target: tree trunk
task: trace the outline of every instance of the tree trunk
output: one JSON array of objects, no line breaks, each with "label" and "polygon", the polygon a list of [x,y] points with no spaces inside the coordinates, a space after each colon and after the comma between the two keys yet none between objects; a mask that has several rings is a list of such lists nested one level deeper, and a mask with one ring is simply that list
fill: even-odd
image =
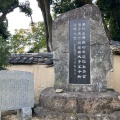
[{"label": "tree trunk", "polygon": [[44,0],[45,9],[46,13],[46,18],[48,30],[49,37],[48,40],[50,45],[49,45],[52,52],[52,18],[50,12],[50,5],[48,1],[49,0]]},{"label": "tree trunk", "polygon": [[38,4],[38,5],[40,8],[41,9],[44,21],[46,32],[46,39],[47,47],[47,51],[50,52],[52,51],[52,18],[50,12],[50,5],[48,0],[37,0]]},{"label": "tree trunk", "polygon": [[[47,50],[48,52],[52,51],[52,18],[50,12],[50,7],[49,0],[37,0],[38,4],[38,5],[40,8],[42,12],[43,17],[46,30],[46,36]],[[82,1],[86,4],[92,4],[92,0],[84,0]]]},{"label": "tree trunk", "polygon": [[0,17],[0,24],[3,23],[3,22],[6,18],[6,14],[2,14]]},{"label": "tree trunk", "polygon": [[111,34],[106,24],[104,19],[103,18],[102,16],[102,22],[103,20],[104,27],[106,34],[107,38],[108,36],[109,44],[111,44],[112,40]]}]

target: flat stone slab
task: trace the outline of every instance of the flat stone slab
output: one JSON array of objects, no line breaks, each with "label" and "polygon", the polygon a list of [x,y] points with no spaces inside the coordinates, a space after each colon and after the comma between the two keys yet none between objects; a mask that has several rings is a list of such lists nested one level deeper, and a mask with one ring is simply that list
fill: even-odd
[{"label": "flat stone slab", "polygon": [[120,94],[114,91],[100,92],[66,92],[66,91],[62,93],[56,93],[54,89],[52,88],[47,88],[41,93],[40,98],[40,106],[50,111],[64,112],[67,113],[80,113],[93,114],[98,113],[109,114],[114,112],[120,110],[120,101],[118,97],[119,95]]},{"label": "flat stone slab", "polygon": [[20,109],[24,107],[31,107],[31,109],[34,105],[34,83],[33,74],[29,72],[7,70],[2,70],[4,71],[0,71],[0,111],[7,110],[11,110]]}]

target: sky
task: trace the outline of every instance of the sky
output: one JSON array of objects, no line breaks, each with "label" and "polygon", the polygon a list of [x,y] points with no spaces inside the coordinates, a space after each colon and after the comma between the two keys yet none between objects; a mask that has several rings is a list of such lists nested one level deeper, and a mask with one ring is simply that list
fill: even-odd
[{"label": "sky", "polygon": [[[13,33],[14,35],[14,30],[17,29],[23,28],[24,29],[28,29],[31,22],[31,18],[27,16],[25,16],[25,14],[21,12],[19,12],[19,8],[16,8],[15,10],[7,15],[8,20],[9,24],[8,22],[9,27],[8,25],[8,29],[12,35]],[[30,5],[33,11],[32,18],[33,18],[33,22],[43,21],[43,19],[41,11],[39,7],[38,8],[38,4],[36,0],[28,0],[30,1]],[[20,2],[25,2],[25,0],[20,0]]]},{"label": "sky", "polygon": [[[22,29],[27,29],[31,26],[29,26],[31,22],[31,18],[26,16],[25,15],[24,13],[20,12],[19,13],[19,8],[16,9],[12,12],[7,15],[8,20],[9,24],[8,22],[9,27],[8,25],[8,29],[12,35],[13,34],[14,34],[15,29],[19,29],[24,28]],[[30,1],[30,5],[33,11],[32,18],[33,18],[33,22],[43,21],[43,19],[41,11],[39,7],[38,8],[38,4],[36,0],[28,0]],[[25,0],[18,0],[21,2],[25,2]],[[96,0],[93,0],[94,3]]]}]

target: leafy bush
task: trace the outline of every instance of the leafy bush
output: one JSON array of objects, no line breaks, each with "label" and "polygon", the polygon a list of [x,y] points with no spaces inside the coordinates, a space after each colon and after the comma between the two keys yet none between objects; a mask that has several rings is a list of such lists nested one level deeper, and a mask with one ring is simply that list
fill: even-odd
[{"label": "leafy bush", "polygon": [[7,41],[2,38],[2,36],[0,36],[0,70],[7,69],[5,68],[9,65],[8,60],[10,56],[9,50],[10,48]]},{"label": "leafy bush", "polygon": [[30,48],[30,51],[35,52],[39,52],[40,49],[45,48],[46,48],[46,40],[45,27],[43,22],[36,22],[38,23],[34,23],[34,25],[29,28],[31,29],[22,29],[16,30],[14,35],[11,35],[10,39],[9,40],[11,48],[11,53],[23,53],[25,52],[25,48],[28,48],[26,47]]}]

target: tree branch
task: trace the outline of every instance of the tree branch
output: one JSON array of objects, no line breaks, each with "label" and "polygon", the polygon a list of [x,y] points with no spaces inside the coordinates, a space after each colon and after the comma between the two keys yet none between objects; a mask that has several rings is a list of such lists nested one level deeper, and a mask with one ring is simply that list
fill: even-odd
[{"label": "tree branch", "polygon": [[19,7],[19,4],[17,4],[15,5],[10,8],[9,8],[4,12],[3,13],[0,17],[0,25],[5,19],[7,14],[11,12],[16,8]]},{"label": "tree branch", "polygon": [[0,18],[0,24],[3,23],[4,19],[5,21],[6,15],[5,13],[1,15]]}]

